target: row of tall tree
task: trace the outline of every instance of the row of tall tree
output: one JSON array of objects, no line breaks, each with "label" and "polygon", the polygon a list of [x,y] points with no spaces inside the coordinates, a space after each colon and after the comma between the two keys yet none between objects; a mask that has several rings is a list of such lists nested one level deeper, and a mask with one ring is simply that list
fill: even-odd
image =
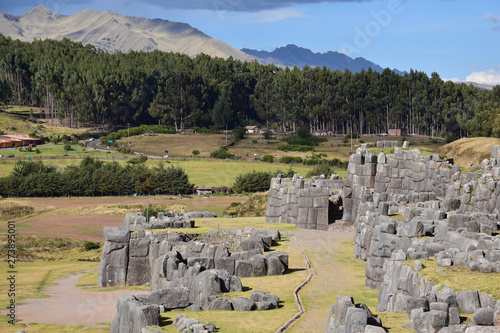
[{"label": "row of tall tree", "polygon": [[426,73],[413,70],[401,76],[386,68],[381,74],[370,69],[357,73],[335,71],[324,68],[282,69],[272,65],[262,65],[256,62],[243,62],[230,58],[226,60],[201,54],[195,57],[158,51],[108,54],[92,46],[70,41],[38,40],[31,43],[22,42],[0,35],[0,102],[42,107],[49,119],[60,120],[71,126],[90,125],[120,126],[157,123],[175,126],[178,130],[191,126],[229,128],[252,123],[272,124],[285,131],[295,130],[305,123],[312,131],[331,130],[337,133],[353,132],[368,134],[387,132],[391,128],[406,128],[411,133],[435,136],[442,133],[458,137],[471,136],[500,136],[500,86],[488,91],[469,85],[444,82],[436,72],[429,77]]},{"label": "row of tall tree", "polygon": [[174,166],[166,167],[162,164],[149,168],[142,164],[122,166],[116,162],[105,162],[90,158],[86,158],[77,165],[72,165],[63,169],[43,164],[42,161],[18,161],[11,175],[0,179],[0,196],[30,197],[75,196],[105,196],[138,194],[142,195],[157,194],[192,194],[195,186],[190,183],[187,175],[183,169]]}]

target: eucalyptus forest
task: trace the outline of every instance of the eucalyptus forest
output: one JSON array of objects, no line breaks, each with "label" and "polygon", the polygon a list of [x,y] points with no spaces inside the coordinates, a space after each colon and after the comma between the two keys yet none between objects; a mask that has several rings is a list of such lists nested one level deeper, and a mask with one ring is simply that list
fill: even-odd
[{"label": "eucalyptus forest", "polygon": [[287,68],[229,59],[215,58],[202,54],[195,57],[158,51],[109,54],[92,46],[70,41],[39,40],[29,43],[16,40],[0,35],[0,104],[24,105],[42,108],[47,119],[63,122],[71,127],[88,126],[119,127],[128,124],[163,124],[179,130],[190,127],[233,128],[250,124],[261,124],[285,131],[296,131],[299,126],[306,125],[312,131],[332,131],[339,134],[353,132],[364,134],[387,133],[389,128],[405,128],[410,133],[433,136],[467,137],[472,136],[500,136],[500,87],[496,86],[490,91],[467,85],[442,80],[437,73],[428,74],[413,69],[404,75],[400,75],[387,68],[380,73],[369,69],[356,73],[336,71],[325,68]]}]

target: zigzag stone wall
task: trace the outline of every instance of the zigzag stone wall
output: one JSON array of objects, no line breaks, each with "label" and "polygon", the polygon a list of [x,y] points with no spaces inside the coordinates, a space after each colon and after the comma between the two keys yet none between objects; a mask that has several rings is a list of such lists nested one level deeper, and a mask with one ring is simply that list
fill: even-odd
[{"label": "zigzag stone wall", "polygon": [[[438,155],[421,156],[419,150],[404,150],[396,148],[394,155],[373,155],[361,148],[350,159],[347,178],[350,188],[344,188],[343,193],[352,203],[349,210],[344,207],[344,220],[353,221],[355,230],[354,257],[366,261],[366,286],[379,289],[379,311],[394,311],[411,313],[412,325],[417,332],[437,331],[454,323],[460,323],[459,313],[489,312],[500,309],[500,303],[490,296],[477,291],[457,292],[447,287],[446,292],[457,301],[453,302],[443,296],[432,281],[423,280],[418,273],[406,264],[403,260],[435,258],[438,265],[443,267],[457,265],[464,266],[474,271],[496,274],[500,273],[500,238],[499,231],[500,192],[500,147],[493,146],[491,158],[475,168],[475,172],[460,173],[460,167],[441,161]],[[471,303],[464,304],[462,299],[472,299]]]}]

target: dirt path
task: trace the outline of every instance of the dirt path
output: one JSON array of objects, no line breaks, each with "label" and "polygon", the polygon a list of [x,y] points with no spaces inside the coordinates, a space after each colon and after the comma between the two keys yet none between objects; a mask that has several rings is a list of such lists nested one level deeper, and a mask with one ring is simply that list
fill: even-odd
[{"label": "dirt path", "polygon": [[[43,324],[74,325],[83,325],[87,327],[104,327],[98,323],[111,322],[116,314],[116,301],[120,295],[131,294],[144,294],[148,291],[141,291],[119,290],[100,292],[86,290],[76,287],[79,279],[85,273],[79,273],[55,281],[55,284],[47,288],[46,293],[49,297],[43,298],[26,299],[27,304],[19,306],[17,310],[18,315],[24,324],[34,323]],[[27,329],[29,332],[29,325]]]},{"label": "dirt path", "polygon": [[[364,287],[364,276],[363,263],[358,263],[352,260],[352,248],[344,243],[353,240],[353,229],[345,230],[324,231],[310,230],[300,230],[293,233],[305,251],[313,267],[315,278],[302,290],[300,294],[306,306],[306,311],[302,318],[291,327],[287,332],[322,332],[326,331],[330,305],[335,304],[337,294],[357,295],[359,293],[372,293],[371,297],[376,297],[376,292]],[[361,302],[356,297],[355,302]]]}]

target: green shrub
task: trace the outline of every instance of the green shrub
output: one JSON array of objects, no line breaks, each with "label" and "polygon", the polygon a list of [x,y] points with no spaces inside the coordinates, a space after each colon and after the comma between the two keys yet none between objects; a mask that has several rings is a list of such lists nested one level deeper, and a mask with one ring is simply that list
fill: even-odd
[{"label": "green shrub", "polygon": [[282,145],[278,146],[278,150],[285,151],[285,152],[290,151],[296,151],[303,152],[314,151],[314,147],[312,146],[301,145],[297,145],[285,144],[286,145]]},{"label": "green shrub", "polygon": [[100,246],[99,243],[98,243],[91,241],[85,241],[84,243],[84,247],[86,251],[87,251],[95,249],[99,249]]},{"label": "green shrub", "polygon": [[118,148],[117,151],[124,154],[132,154],[134,153],[133,150],[128,147],[124,146],[122,146]]},{"label": "green shrub", "polygon": [[326,175],[324,176],[328,177],[332,174],[335,173],[334,168],[327,164],[328,163],[324,163],[316,166],[310,170],[308,172],[306,175],[307,178],[309,178],[313,176]]},{"label": "green shrub", "polygon": [[448,135],[446,138],[446,143],[450,143],[454,141],[458,140],[458,138],[456,136],[452,135]]},{"label": "green shrub", "polygon": [[220,147],[220,149],[216,151],[210,153],[210,157],[220,159],[229,159],[235,157],[235,155],[227,152],[227,147]]},{"label": "green shrub", "polygon": [[267,140],[271,140],[273,137],[273,132],[271,130],[267,129],[263,134],[264,139]]},{"label": "green shrub", "polygon": [[245,138],[246,130],[244,127],[241,127],[234,130],[233,129],[233,133],[235,141],[240,141],[244,139]]},{"label": "green shrub", "polygon": [[273,163],[274,161],[274,156],[267,154],[268,155],[264,155],[262,158],[263,163],[264,162]]},{"label": "green shrub", "polygon": [[141,155],[141,156],[133,158],[128,160],[127,163],[134,164],[143,164],[148,160],[147,156],[143,155]]},{"label": "green shrub", "polygon": [[40,154],[41,152],[39,148],[36,148],[35,151],[36,154]]},{"label": "green shrub", "polygon": [[145,207],[142,212],[142,215],[148,218],[149,219],[151,219],[151,217],[155,217],[156,218],[158,217],[158,213],[166,211],[160,207],[156,205],[149,205],[149,207]]},{"label": "green shrub", "polygon": [[255,144],[259,143],[258,142],[257,139],[252,139],[252,143]]},{"label": "green shrub", "polygon": [[288,164],[293,163],[302,163],[302,158],[298,156],[294,157],[289,156],[285,156],[281,158],[280,159],[280,163]]},{"label": "green shrub", "polygon": [[233,185],[234,188],[237,193],[248,192],[261,192],[269,190],[271,179],[275,176],[273,172],[253,171],[245,174],[241,174],[237,176]]},{"label": "green shrub", "polygon": [[200,151],[198,150],[193,150],[192,153],[193,156],[196,156],[200,155]]},{"label": "green shrub", "polygon": [[347,134],[344,136],[344,141],[345,139],[350,140],[351,138],[353,139],[357,139],[359,138],[357,133],[353,132],[351,135],[351,133]]},{"label": "green shrub", "polygon": [[63,148],[65,151],[71,151],[72,149],[71,145],[69,144],[65,144]]}]

